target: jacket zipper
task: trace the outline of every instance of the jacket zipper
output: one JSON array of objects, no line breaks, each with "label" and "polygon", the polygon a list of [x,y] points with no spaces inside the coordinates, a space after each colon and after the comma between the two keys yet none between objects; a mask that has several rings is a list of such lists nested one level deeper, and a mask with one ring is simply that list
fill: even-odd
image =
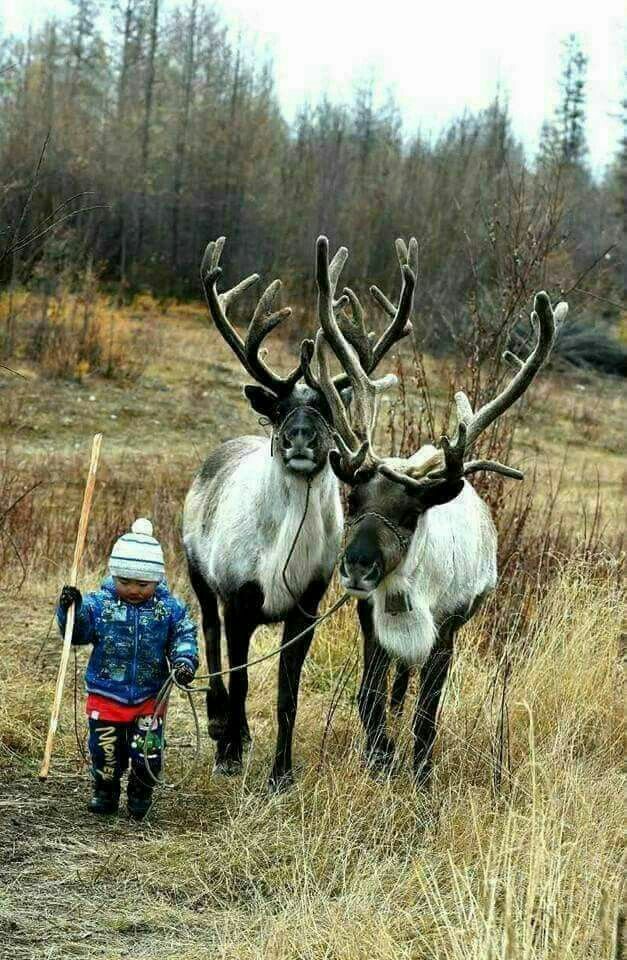
[{"label": "jacket zipper", "polygon": [[139,616],[137,607],[134,607],[134,614],[135,625],[134,636],[134,648],[133,665],[131,683],[131,696],[134,700],[135,691],[134,690],[134,686],[136,678],[137,668],[138,646]]}]

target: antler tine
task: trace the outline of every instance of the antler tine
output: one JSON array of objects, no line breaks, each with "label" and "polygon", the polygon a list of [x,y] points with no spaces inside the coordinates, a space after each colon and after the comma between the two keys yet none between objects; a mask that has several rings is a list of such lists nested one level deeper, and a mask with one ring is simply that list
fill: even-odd
[{"label": "antler tine", "polygon": [[[348,258],[348,251],[346,247],[342,246],[337,251],[328,266],[329,280],[332,297],[335,297],[338,280],[342,270]],[[334,305],[337,307],[337,303]]]},{"label": "antler tine", "polygon": [[524,362],[511,351],[509,350],[505,350],[502,355],[502,359],[517,369],[521,369],[524,365]]},{"label": "antler tine", "polygon": [[[346,314],[340,314],[339,319],[340,327],[343,334],[356,351],[363,369],[369,372],[373,367],[373,354],[372,341],[374,335],[367,332],[365,324],[365,312],[357,296],[351,288],[345,286],[344,294],[351,307],[351,318],[346,318]],[[337,309],[337,302],[334,307]]]},{"label": "antler tine", "polygon": [[[328,242],[327,237],[321,236],[317,242],[317,273],[319,322],[325,338],[332,349],[346,374],[353,389],[353,398],[355,429],[352,434],[362,442],[368,442],[371,455],[376,458],[371,445],[371,435],[376,413],[376,396],[398,381],[393,375],[374,381],[370,380],[366,372],[361,365],[358,353],[345,336],[340,328],[333,309],[332,287],[329,275]],[[337,385],[333,383],[333,391],[337,396]],[[322,357],[326,356],[322,348]]]},{"label": "antler tine", "polygon": [[[387,464],[381,463],[378,468],[381,473],[390,479],[401,484],[408,489],[417,491],[429,489],[452,477],[442,468],[421,478],[416,478],[407,473],[403,473],[396,470]],[[458,475],[465,477],[481,471],[497,473],[511,479],[521,480],[525,477],[522,472],[516,469],[492,460],[477,460],[464,463],[462,472]]]},{"label": "antler tine", "polygon": [[[224,236],[215,241],[210,241],[207,245],[201,262],[200,275],[201,284],[209,312],[216,327],[248,372],[252,374],[249,368],[244,343],[235,329],[227,320],[222,298],[217,292],[216,283],[222,272],[219,262],[225,240]],[[240,284],[240,289],[245,283],[248,287],[258,280],[258,275],[253,275]]]},{"label": "antler tine", "polygon": [[473,417],[473,410],[467,395],[461,391],[455,394],[455,399],[458,421],[466,425],[466,427]]},{"label": "antler tine", "polygon": [[360,442],[351,425],[342,399],[331,374],[328,353],[330,348],[323,332],[318,329],[315,345],[315,354],[318,370],[318,381],[330,407],[336,432],[340,437],[344,445],[345,451],[356,449],[360,446]]},{"label": "antler tine", "polygon": [[222,237],[208,243],[202,259],[200,271],[201,282],[210,314],[218,330],[251,376],[279,396],[289,392],[301,375],[300,363],[287,377],[281,377],[270,370],[259,354],[261,343],[276,326],[291,315],[290,307],[273,310],[281,285],[280,279],[273,281],[266,289],[257,304],[244,342],[227,317],[227,308],[260,279],[258,274],[252,274],[225,292],[218,293],[216,285],[221,273],[220,260],[226,239]]},{"label": "antler tine", "polygon": [[315,350],[319,374],[319,384],[329,404],[335,429],[334,434],[339,453],[335,451],[331,452],[335,470],[344,481],[348,483],[355,473],[364,463],[369,450],[369,439],[361,442],[353,430],[348,417],[347,412],[331,373],[327,351],[331,349],[321,329],[317,332]]},{"label": "antler tine", "polygon": [[272,389],[278,394],[288,392],[302,375],[302,367],[300,363],[286,378],[279,377],[269,369],[260,355],[259,351],[262,342],[276,326],[291,316],[291,308],[287,307],[276,310],[273,309],[282,285],[280,280],[276,279],[266,288],[257,305],[245,341],[245,347],[254,376],[262,383],[273,383]]},{"label": "antler tine", "polygon": [[472,445],[483,431],[484,431],[524,394],[550,354],[554,344],[557,327],[563,322],[568,310],[568,304],[563,301],[557,304],[554,312],[550,300],[546,292],[542,291],[536,294],[531,319],[532,324],[537,335],[536,345],[527,360],[523,362],[508,350],[504,355],[505,359],[518,366],[517,372],[501,393],[487,403],[473,415],[468,424],[467,446]]},{"label": "antler tine", "polygon": [[469,476],[480,471],[494,472],[512,479],[523,480],[522,472],[497,461],[484,459],[465,462],[464,457],[467,446],[467,428],[465,423],[460,421],[456,439],[452,444],[446,436],[440,438],[441,449],[437,451],[428,459],[412,470],[410,466],[406,472],[401,472],[384,463],[379,465],[379,470],[387,477],[411,490],[418,491],[429,489],[442,483]]},{"label": "antler tine", "polygon": [[319,380],[314,374],[312,367],[312,362],[315,355],[315,346],[313,340],[306,338],[301,342],[301,368],[303,373],[303,377],[308,386],[315,390],[320,390],[321,386]]},{"label": "antler tine", "polygon": [[373,370],[393,345],[412,331],[411,316],[418,266],[418,246],[416,238],[411,237],[408,247],[400,237],[395,244],[398,259],[402,278],[402,287],[398,307],[394,305],[376,285],[370,286],[370,291],[375,301],[392,320],[373,348]]}]

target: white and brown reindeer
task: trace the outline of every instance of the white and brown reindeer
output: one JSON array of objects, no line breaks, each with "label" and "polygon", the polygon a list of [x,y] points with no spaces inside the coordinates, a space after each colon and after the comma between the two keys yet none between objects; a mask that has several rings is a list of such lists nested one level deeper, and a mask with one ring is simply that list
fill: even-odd
[{"label": "white and brown reindeer", "polygon": [[[191,582],[200,603],[209,671],[222,670],[220,604],[230,667],[246,664],[251,636],[258,625],[283,622],[283,646],[310,626],[331,578],[341,545],[343,518],[337,479],[329,465],[329,453],[334,444],[331,413],[326,398],[309,372],[313,341],[302,341],[300,364],[285,378],[271,371],[259,352],[263,340],[291,311],[276,308],[281,281],[275,280],[260,297],[244,341],[226,316],[231,305],[259,278],[254,274],[223,294],[217,291],[224,237],[208,245],[201,267],[201,279],[212,321],[255,383],[243,390],[252,408],[270,423],[273,437],[245,436],[222,443],[207,458],[189,490],[184,506],[183,537]],[[228,692],[221,677],[212,677],[206,700],[210,735],[216,742],[216,771],[235,774],[241,767],[243,743],[249,736],[245,707],[248,685],[247,670],[231,673]],[[292,783],[292,741],[301,669],[314,634],[311,629],[300,641],[285,647],[280,656],[277,701],[278,737],[269,788],[278,790]],[[371,373],[393,344],[409,332],[415,280],[413,265],[416,243],[399,255],[403,285],[397,308],[375,287],[371,291],[391,320],[374,347],[368,340],[368,361],[363,364]],[[339,312],[353,293],[334,299],[340,273],[348,254],[340,247],[328,268],[332,310]],[[348,379],[342,374],[334,383],[334,399],[343,404],[341,393]],[[353,331],[340,319],[350,340]]]},{"label": "white and brown reindeer", "polygon": [[[547,293],[537,293],[531,318],[538,340],[525,363],[509,353],[508,357],[519,369],[503,391],[474,414],[465,393],[456,394],[458,426],[453,442],[442,436],[439,449],[427,444],[407,459],[378,457],[372,445],[377,394],[389,385],[389,380],[371,381],[359,354],[338,325],[333,306],[325,245],[319,244],[318,271],[320,333],[317,339],[318,381],[333,412],[338,450],[330,453],[330,462],[338,477],[349,486],[347,527],[350,533],[339,565],[343,589],[357,597],[364,646],[364,671],[357,702],[366,737],[366,759],[372,766],[388,770],[394,759],[394,743],[387,733],[387,678],[391,658],[400,663],[391,693],[391,707],[398,710],[402,705],[411,666],[420,668],[420,691],[413,720],[414,770],[417,783],[429,782],[438,706],[452,656],[456,631],[471,618],[486,595],[495,588],[497,577],[497,535],[489,510],[466,478],[480,470],[491,471],[522,480],[521,472],[494,461],[464,459],[481,434],[525,393],[552,350],[557,325],[565,318],[569,306],[561,301],[553,311]],[[353,426],[329,372],[330,346],[353,387]],[[357,303],[352,315],[358,318],[361,311]]]}]

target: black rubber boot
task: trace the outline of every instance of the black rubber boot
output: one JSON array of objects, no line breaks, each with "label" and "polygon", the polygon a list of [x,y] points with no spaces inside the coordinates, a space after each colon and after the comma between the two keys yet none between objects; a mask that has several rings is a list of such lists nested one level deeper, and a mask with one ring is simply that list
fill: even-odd
[{"label": "black rubber boot", "polygon": [[94,782],[92,799],[89,802],[88,807],[89,811],[95,814],[102,815],[111,815],[117,813],[119,804],[120,790],[120,785],[119,781],[107,781],[99,780]]},{"label": "black rubber boot", "polygon": [[153,788],[143,783],[132,770],[129,776],[127,790],[127,798],[128,812],[132,819],[141,820],[146,816],[151,806],[153,797]]}]

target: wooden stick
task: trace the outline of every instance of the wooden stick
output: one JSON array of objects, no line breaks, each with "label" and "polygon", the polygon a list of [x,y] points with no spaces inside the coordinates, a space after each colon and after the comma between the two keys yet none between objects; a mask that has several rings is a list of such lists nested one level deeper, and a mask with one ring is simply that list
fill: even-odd
[{"label": "wooden stick", "polygon": [[[65,678],[71,650],[71,643],[75,620],[75,603],[68,608],[62,653],[58,673],[48,732],[44,754],[38,778],[43,781],[47,779],[61,705]],[[84,549],[88,521],[90,513],[102,438],[102,434],[96,434],[93,439],[90,465],[85,488],[69,583],[72,587],[77,585],[78,572]]]}]

